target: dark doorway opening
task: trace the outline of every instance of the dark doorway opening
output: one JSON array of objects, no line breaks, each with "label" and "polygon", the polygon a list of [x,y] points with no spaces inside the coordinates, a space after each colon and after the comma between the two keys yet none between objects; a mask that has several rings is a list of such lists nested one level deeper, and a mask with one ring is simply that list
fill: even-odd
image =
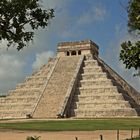
[{"label": "dark doorway opening", "polygon": [[71,54],[72,55],[76,55],[76,51],[72,51]]},{"label": "dark doorway opening", "polygon": [[67,50],[67,56],[71,55],[70,54]]}]

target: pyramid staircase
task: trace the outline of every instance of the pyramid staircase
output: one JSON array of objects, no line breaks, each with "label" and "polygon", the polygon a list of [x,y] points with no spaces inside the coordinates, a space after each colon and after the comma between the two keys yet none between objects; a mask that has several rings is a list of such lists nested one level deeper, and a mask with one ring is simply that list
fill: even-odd
[{"label": "pyramid staircase", "polygon": [[[98,118],[105,117],[103,118],[114,117],[136,117],[140,115],[140,104],[133,99],[124,89],[120,84],[119,85],[118,79],[114,79],[103,65],[103,62],[101,66],[101,59],[100,61],[96,59],[91,59],[89,60],[84,60],[84,64],[83,71],[81,74],[81,77],[78,84],[78,87],[75,93],[71,106],[71,111],[70,115],[71,117],[80,118]],[[140,94],[138,93],[139,100],[140,102]],[[113,69],[111,73],[114,73]],[[128,87],[130,86],[127,83]],[[137,94],[133,95],[136,96]]]},{"label": "pyramid staircase", "polygon": [[33,118],[57,118],[57,115],[58,111],[65,99],[65,97],[67,93],[71,87],[71,81],[73,80],[76,69],[78,64],[80,60],[80,56],[74,56],[70,57],[60,57],[58,62],[50,79],[43,94],[33,115]]}]

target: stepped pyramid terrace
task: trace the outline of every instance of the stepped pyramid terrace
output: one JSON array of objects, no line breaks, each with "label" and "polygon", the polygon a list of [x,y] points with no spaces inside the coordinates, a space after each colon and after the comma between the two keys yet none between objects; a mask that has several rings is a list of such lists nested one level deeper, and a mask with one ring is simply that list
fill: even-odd
[{"label": "stepped pyramid terrace", "polygon": [[90,40],[84,40],[86,41],[74,42],[63,42],[58,44],[57,53],[56,58],[50,58],[47,65],[42,66],[38,71],[34,72],[31,76],[27,77],[23,83],[18,84],[14,90],[9,91],[7,97],[0,97],[0,119],[31,118],[37,118],[41,119],[50,118],[48,119],[55,118],[97,118],[130,117],[140,117],[140,94],[132,87],[120,76],[102,60],[98,56],[99,51],[99,47],[95,43]]}]

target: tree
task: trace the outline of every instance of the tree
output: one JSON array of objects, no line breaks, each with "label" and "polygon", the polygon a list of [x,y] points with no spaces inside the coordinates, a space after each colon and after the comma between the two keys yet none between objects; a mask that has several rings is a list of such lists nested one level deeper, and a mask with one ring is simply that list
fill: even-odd
[{"label": "tree", "polygon": [[44,28],[48,25],[49,20],[53,18],[54,16],[54,10],[52,9],[45,10],[43,9],[42,8],[39,2],[41,2],[38,0],[0,0],[0,41],[4,40],[7,41],[7,46],[9,47],[13,46],[17,48],[18,51],[27,46],[28,42],[32,41],[34,36],[34,31],[38,29],[39,27]]},{"label": "tree", "polygon": [[127,13],[128,11],[128,29],[129,33],[133,33],[132,34],[137,37],[138,41],[134,42],[130,41],[123,42],[121,45],[120,60],[122,60],[125,65],[126,68],[128,69],[135,68],[133,69],[138,70],[138,74],[140,74],[140,39],[139,41],[140,37],[140,0],[130,0],[128,4]]}]

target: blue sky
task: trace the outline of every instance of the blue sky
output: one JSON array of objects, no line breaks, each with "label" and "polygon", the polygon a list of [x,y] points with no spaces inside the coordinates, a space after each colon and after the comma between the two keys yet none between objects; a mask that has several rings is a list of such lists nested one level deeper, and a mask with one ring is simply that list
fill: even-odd
[{"label": "blue sky", "polygon": [[128,0],[42,0],[42,6],[45,8],[55,8],[55,17],[49,24],[47,29],[43,30],[36,31],[35,37],[33,43],[30,43],[28,47],[19,52],[14,48],[12,48],[7,51],[5,48],[6,43],[2,42],[0,46],[0,92],[6,92],[10,89],[14,89],[17,83],[24,81],[25,77],[30,75],[34,71],[42,65],[47,63],[48,58],[56,55],[57,43],[63,41],[78,41],[82,40],[89,39],[93,41],[99,45],[100,53],[100,57],[117,72],[127,81],[132,85],[140,92],[140,78],[131,76],[134,74],[134,70],[126,70],[123,65],[119,60],[119,56],[120,46],[121,42],[130,39],[134,40],[132,36],[128,34],[127,29],[127,14],[126,9]]}]

